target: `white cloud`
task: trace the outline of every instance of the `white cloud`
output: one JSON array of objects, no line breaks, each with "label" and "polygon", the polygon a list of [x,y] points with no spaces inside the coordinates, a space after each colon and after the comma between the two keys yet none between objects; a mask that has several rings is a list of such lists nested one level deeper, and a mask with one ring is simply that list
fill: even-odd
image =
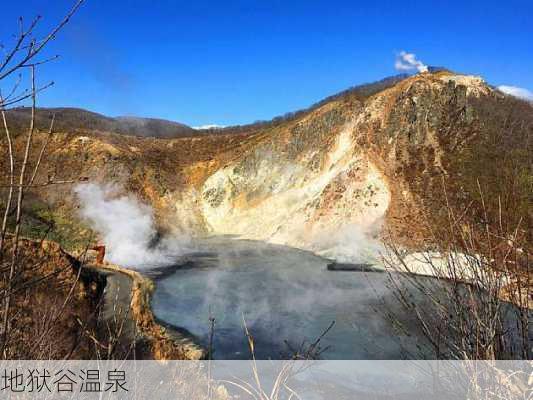
[{"label": "white cloud", "polygon": [[205,125],[193,127],[193,129],[199,130],[212,129],[220,129],[226,127],[223,125],[212,124],[209,124]]},{"label": "white cloud", "polygon": [[533,92],[527,89],[513,86],[502,85],[497,87],[500,91],[518,98],[524,99],[529,101],[533,101]]},{"label": "white cloud", "polygon": [[416,55],[413,53],[409,53],[405,51],[401,51],[396,57],[395,68],[400,71],[411,71],[416,69],[419,72],[427,72],[429,67],[416,58]]}]

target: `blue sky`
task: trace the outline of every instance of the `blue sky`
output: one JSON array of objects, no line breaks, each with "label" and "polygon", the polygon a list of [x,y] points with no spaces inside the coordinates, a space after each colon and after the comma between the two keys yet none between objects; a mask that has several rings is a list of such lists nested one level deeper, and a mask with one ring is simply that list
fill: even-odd
[{"label": "blue sky", "polygon": [[[413,53],[425,64],[445,66],[455,71],[482,75],[490,84],[521,87],[533,91],[533,1],[403,1],[399,2],[371,1],[362,2],[333,0],[325,1],[201,1],[139,0],[121,1],[87,0],[80,11],[48,50],[48,54],[61,53],[60,60],[41,69],[38,76],[41,82],[56,80],[56,85],[39,98],[40,106],[71,106],[84,108],[108,115],[136,115],[171,119],[195,126],[207,124],[239,124],[265,119],[305,107],[325,97],[353,85],[377,80],[395,73],[395,57],[401,50]],[[16,31],[18,15],[30,18],[36,14],[43,14],[42,28],[49,26],[63,15],[73,2],[64,0],[5,1],[2,7],[0,41],[9,46],[11,34]]]}]

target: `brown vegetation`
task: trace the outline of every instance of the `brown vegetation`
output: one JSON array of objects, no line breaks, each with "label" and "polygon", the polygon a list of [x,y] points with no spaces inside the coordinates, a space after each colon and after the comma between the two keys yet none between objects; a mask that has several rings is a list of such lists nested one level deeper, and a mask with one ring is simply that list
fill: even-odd
[{"label": "brown vegetation", "polygon": [[[4,340],[8,343],[4,349],[4,358],[13,359],[91,359],[94,355],[93,344],[77,323],[78,319],[85,321],[85,329],[95,331],[97,327],[99,301],[105,282],[98,274],[82,267],[79,261],[68,255],[55,243],[46,241],[42,242],[19,239],[18,266],[11,282],[12,292],[8,335]],[[3,249],[8,252],[13,250],[13,237],[9,236]],[[6,295],[6,280],[1,280],[0,287],[3,302]]]},{"label": "brown vegetation", "polygon": [[[530,321],[533,304],[532,276],[530,258],[524,249],[527,244],[519,233],[518,226],[506,232],[502,224],[498,226],[485,222],[481,228],[447,205],[448,219],[445,226],[436,227],[432,232],[431,240],[432,248],[418,255],[418,263],[423,265],[425,273],[436,277],[434,281],[420,278],[418,267],[406,260],[405,253],[393,240],[388,240],[385,261],[393,269],[405,273],[399,276],[391,273],[396,299],[411,313],[416,316],[421,331],[429,341],[435,358],[470,360],[489,359],[530,359],[532,355],[530,343]],[[423,295],[424,302],[420,303],[412,298],[413,291]],[[388,316],[398,325],[393,315]]]}]

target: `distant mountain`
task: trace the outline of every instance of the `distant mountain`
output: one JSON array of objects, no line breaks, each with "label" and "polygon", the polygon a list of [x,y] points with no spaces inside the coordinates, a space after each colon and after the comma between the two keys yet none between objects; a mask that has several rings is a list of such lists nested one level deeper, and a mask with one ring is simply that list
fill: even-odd
[{"label": "distant mountain", "polygon": [[[55,114],[54,130],[62,132],[90,130],[88,131],[95,131],[110,132],[133,136],[167,138],[189,136],[195,135],[197,131],[186,125],[171,121],[160,119],[133,117],[119,117],[113,118],[89,111],[76,108],[38,108],[36,114],[36,128],[42,130],[47,130],[50,124],[53,115]],[[19,107],[9,110],[8,117],[10,124],[15,132],[28,128],[31,112],[30,107]]]}]

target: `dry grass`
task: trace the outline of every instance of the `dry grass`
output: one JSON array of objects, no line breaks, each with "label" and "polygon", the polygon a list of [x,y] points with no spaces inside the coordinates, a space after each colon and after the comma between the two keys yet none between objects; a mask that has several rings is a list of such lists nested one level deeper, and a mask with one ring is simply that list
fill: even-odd
[{"label": "dry grass", "polygon": [[[532,274],[527,239],[521,232],[520,225],[509,230],[509,225],[501,223],[491,224],[488,217],[482,225],[471,223],[464,212],[458,215],[449,204],[446,209],[448,214],[447,224],[432,231],[431,246],[419,258],[425,273],[436,277],[434,281],[420,278],[418,274],[420,268],[407,261],[406,254],[393,241],[389,241],[384,259],[390,268],[402,271],[401,280],[391,273],[395,294],[408,311],[416,315],[421,330],[431,344],[436,358],[447,358],[465,360],[507,359],[512,358],[531,359],[530,334],[531,303],[533,294],[531,282]],[[411,290],[420,294],[425,301],[421,305],[410,296]]]}]

